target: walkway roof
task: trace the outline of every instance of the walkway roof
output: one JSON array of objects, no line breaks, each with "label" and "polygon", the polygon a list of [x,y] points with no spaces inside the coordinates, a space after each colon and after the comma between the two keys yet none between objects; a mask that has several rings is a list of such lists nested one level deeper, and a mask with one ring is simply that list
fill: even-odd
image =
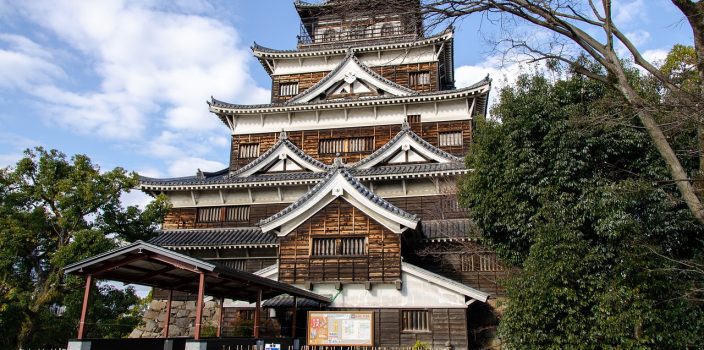
[{"label": "walkway roof", "polygon": [[192,293],[197,293],[199,288],[199,276],[202,272],[205,277],[205,294],[213,296],[253,302],[257,300],[258,291],[262,290],[262,299],[269,299],[283,294],[310,299],[325,304],[330,303],[330,299],[321,295],[250,273],[233,269],[182,254],[148,243],[138,241],[129,245],[106,252],[67,266],[64,273],[80,275],[91,275],[96,278],[112,280],[130,284],[137,284]]}]

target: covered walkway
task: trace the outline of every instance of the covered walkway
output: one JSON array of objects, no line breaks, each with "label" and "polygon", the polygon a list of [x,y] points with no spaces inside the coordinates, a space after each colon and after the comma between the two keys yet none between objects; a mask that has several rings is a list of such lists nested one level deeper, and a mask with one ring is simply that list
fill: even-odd
[{"label": "covered walkway", "polygon": [[[90,293],[95,279],[103,279],[155,287],[171,291],[178,291],[198,294],[197,300],[194,341],[199,343],[202,320],[203,299],[206,294],[222,300],[225,298],[256,303],[253,336],[257,340],[260,336],[260,318],[262,301],[285,295],[294,299],[303,298],[325,305],[331,302],[329,298],[283,283],[242,271],[231,269],[224,266],[201,260],[141,241],[86,259],[65,267],[65,273],[85,276],[86,280],[84,297],[77,338],[77,343],[81,343],[85,336],[85,327]],[[164,339],[168,335],[171,301],[169,297],[164,328]],[[294,315],[299,303],[292,301]],[[221,332],[221,321],[216,332],[219,338]],[[84,346],[80,345],[80,349],[90,349]]]}]

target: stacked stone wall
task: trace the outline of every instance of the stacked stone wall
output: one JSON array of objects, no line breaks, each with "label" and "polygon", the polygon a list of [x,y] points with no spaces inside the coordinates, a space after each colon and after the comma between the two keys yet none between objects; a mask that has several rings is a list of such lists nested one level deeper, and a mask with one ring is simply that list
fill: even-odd
[{"label": "stacked stone wall", "polygon": [[[192,337],[194,333],[196,313],[196,301],[172,301],[169,331],[169,337]],[[139,326],[132,331],[128,338],[154,338],[163,337],[164,322],[166,317],[166,306],[167,302],[163,300],[153,300],[148,307]],[[215,301],[207,301],[204,303],[203,316],[203,322],[201,328],[201,336],[214,336],[220,318],[219,303]]]}]

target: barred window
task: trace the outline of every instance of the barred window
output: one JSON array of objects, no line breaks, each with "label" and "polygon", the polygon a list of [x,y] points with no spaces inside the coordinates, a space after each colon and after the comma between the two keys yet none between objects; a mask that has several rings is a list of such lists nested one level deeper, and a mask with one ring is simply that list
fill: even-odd
[{"label": "barred window", "polygon": [[259,156],[259,143],[251,143],[247,144],[240,144],[239,147],[239,157],[242,158],[255,158]]},{"label": "barred window", "polygon": [[486,252],[480,252],[482,253],[467,254],[461,256],[461,270],[465,272],[472,271],[480,272],[503,271],[504,267],[499,263],[496,253]]},{"label": "barred window", "polygon": [[205,223],[210,222],[217,222],[221,221],[220,217],[221,213],[221,207],[207,207],[203,208],[197,208],[197,222]]},{"label": "barred window", "polygon": [[364,152],[373,151],[374,141],[373,137],[352,137],[354,138],[342,139],[324,139],[319,141],[319,154],[330,154],[350,152]]},{"label": "barred window", "polygon": [[421,121],[421,115],[408,115],[407,118],[407,122],[410,123],[420,123]]},{"label": "barred window", "polygon": [[197,222],[201,223],[224,222],[245,222],[249,220],[249,206],[233,206],[231,207],[205,207],[197,209]]},{"label": "barred window", "polygon": [[279,95],[282,96],[293,96],[298,94],[298,91],[299,87],[297,82],[293,83],[281,83],[280,86],[280,91]]},{"label": "barred window", "polygon": [[366,237],[345,237],[343,238],[313,238],[311,247],[312,251],[312,256],[329,256],[342,255],[351,256],[366,255]]},{"label": "barred window", "polygon": [[249,216],[250,206],[235,206],[233,207],[225,207],[225,214],[224,221],[233,222],[245,222],[249,220]]},{"label": "barred window", "polygon": [[362,39],[366,36],[366,32],[367,28],[364,26],[355,26],[350,29],[349,36],[350,39]]},{"label": "barred window", "polygon": [[402,310],[402,331],[417,332],[430,331],[430,323],[429,314],[428,310]]},{"label": "barred window", "polygon": [[322,39],[323,42],[328,42],[335,41],[337,38],[337,34],[336,30],[332,29],[328,29],[323,32]]},{"label": "barred window", "polygon": [[233,269],[238,270],[244,271],[246,267],[246,260],[242,259],[234,259],[230,260],[217,260],[218,263],[225,266]]},{"label": "barred window", "polygon": [[391,36],[396,34],[396,26],[395,26],[391,24],[387,23],[383,25],[381,29],[381,35],[384,36]]},{"label": "barred window", "polygon": [[451,132],[443,132],[439,133],[438,142],[440,147],[455,146],[462,146],[463,142],[462,131],[453,131]]},{"label": "barred window", "polygon": [[430,85],[431,81],[430,80],[430,72],[426,71],[422,71],[424,72],[413,72],[409,73],[409,85],[411,86]]},{"label": "barred window", "polygon": [[325,139],[319,141],[319,154],[327,154],[342,153],[344,150],[344,145],[345,139]]}]

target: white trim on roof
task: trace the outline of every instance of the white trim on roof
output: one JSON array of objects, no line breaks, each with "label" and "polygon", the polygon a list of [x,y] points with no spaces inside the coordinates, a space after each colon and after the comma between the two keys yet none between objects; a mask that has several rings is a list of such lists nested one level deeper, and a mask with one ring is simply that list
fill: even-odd
[{"label": "white trim on roof", "polygon": [[276,231],[277,235],[281,237],[287,235],[304,222],[322,209],[334,200],[340,197],[362,211],[388,229],[393,232],[399,234],[409,228],[415,228],[418,223],[419,219],[410,219],[386,209],[373,202],[357,190],[342,174],[338,172],[323,185],[312,197],[307,199],[303,204],[277,218],[259,225],[263,232]]},{"label": "white trim on roof", "polygon": [[[447,163],[458,160],[448,158],[429,150],[422,144],[412,137],[410,133],[406,133],[390,147],[380,154],[373,154],[369,156],[375,158],[363,163],[356,169],[370,169],[385,161],[393,160],[398,153],[405,152],[412,154],[418,154],[424,158],[439,163]],[[400,161],[393,163],[397,164],[403,164],[404,162]]]},{"label": "white trim on roof", "polygon": [[403,261],[401,266],[402,272],[424,279],[429,282],[438,285],[482,302],[486,302],[491,295],[445,277],[439,275]]},{"label": "white trim on roof", "polygon": [[322,172],[327,170],[312,163],[295,152],[285,145],[285,141],[278,143],[276,148],[263,159],[259,159],[253,160],[258,163],[247,170],[237,174],[238,177],[247,177],[253,175],[262,171],[262,170],[271,168],[271,166],[281,162],[288,162],[292,161],[299,166],[304,168],[307,170],[315,172]]}]

